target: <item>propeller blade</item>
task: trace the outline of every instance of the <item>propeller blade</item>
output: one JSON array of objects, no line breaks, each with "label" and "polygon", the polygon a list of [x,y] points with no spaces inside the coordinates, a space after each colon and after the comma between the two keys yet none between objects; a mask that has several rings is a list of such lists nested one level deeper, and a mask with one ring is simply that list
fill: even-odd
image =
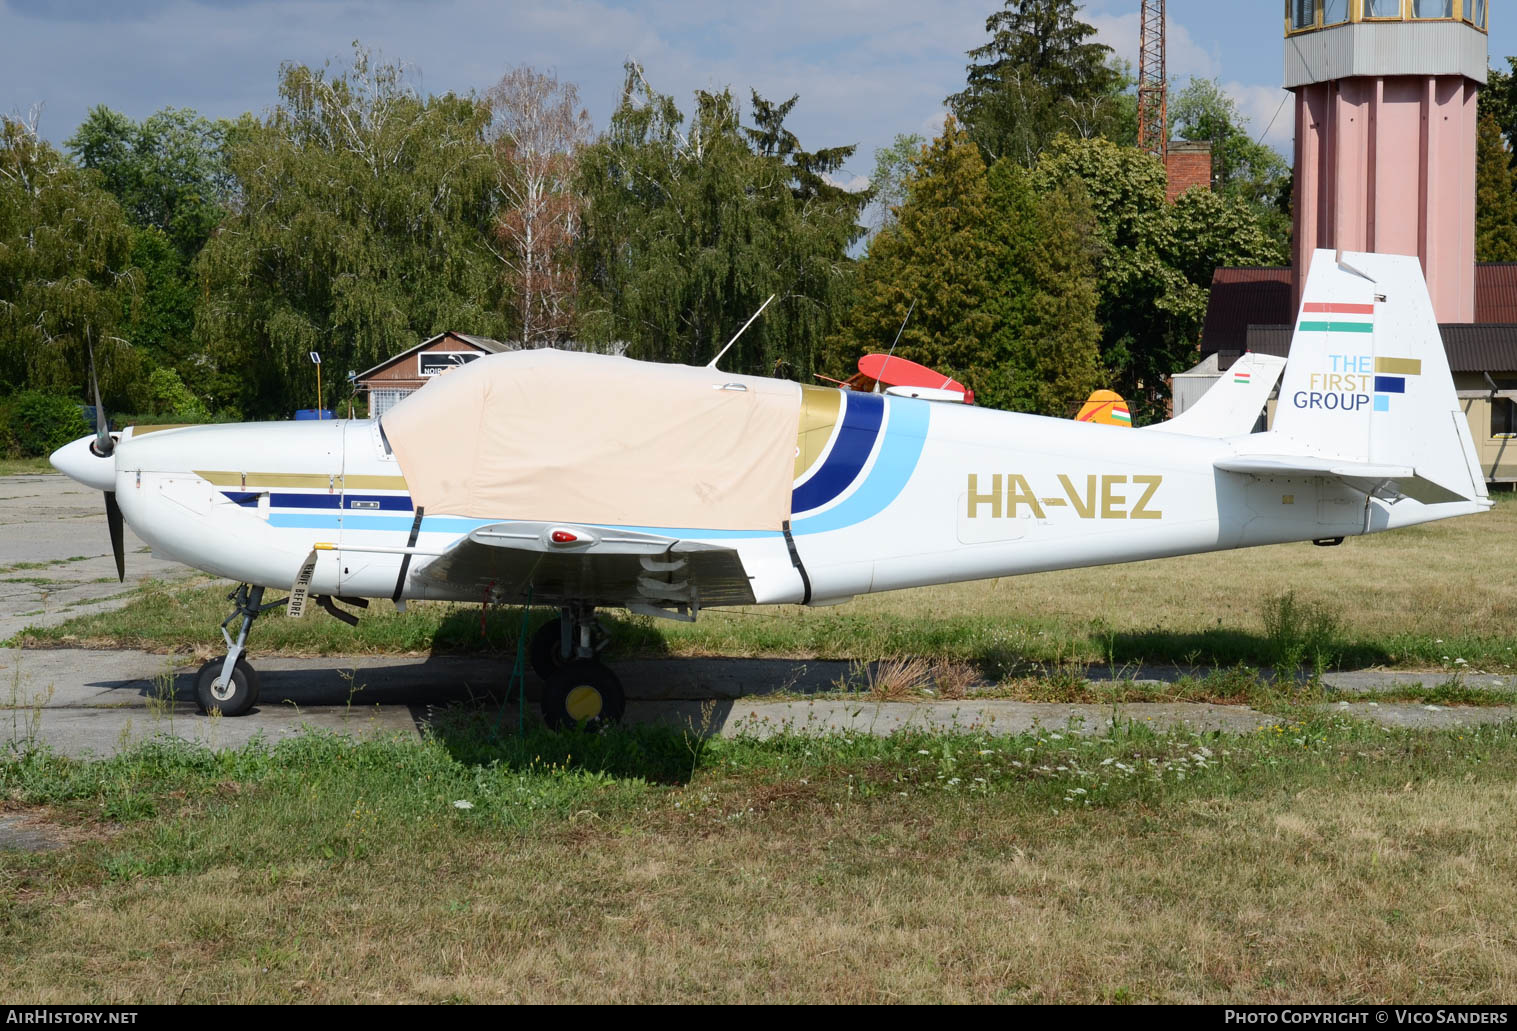
[{"label": "propeller blade", "polygon": [[122,512],[117,502],[115,492],[109,491],[104,493],[108,526],[119,580],[124,583],[124,526]]},{"label": "propeller blade", "polygon": [[[92,342],[87,329],[87,347],[89,358],[91,381],[94,393],[96,417],[96,440],[91,449],[100,457],[109,457],[114,451],[114,442],[109,433],[109,421],[102,402],[93,354]],[[114,505],[114,498],[108,500],[108,512]],[[116,517],[119,521],[119,508]]]}]

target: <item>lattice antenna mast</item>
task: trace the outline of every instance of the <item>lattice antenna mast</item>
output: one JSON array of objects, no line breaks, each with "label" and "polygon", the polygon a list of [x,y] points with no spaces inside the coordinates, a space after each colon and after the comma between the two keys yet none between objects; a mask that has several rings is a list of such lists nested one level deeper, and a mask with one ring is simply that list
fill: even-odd
[{"label": "lattice antenna mast", "polygon": [[1166,158],[1168,137],[1166,79],[1165,33],[1165,0],[1143,0],[1140,37],[1138,96],[1138,144],[1140,148],[1159,157],[1162,162]]}]

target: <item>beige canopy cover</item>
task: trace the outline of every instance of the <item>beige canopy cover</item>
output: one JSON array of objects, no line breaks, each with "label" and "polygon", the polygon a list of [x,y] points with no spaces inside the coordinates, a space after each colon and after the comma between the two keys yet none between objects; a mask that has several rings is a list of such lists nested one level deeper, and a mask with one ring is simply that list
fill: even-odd
[{"label": "beige canopy cover", "polygon": [[801,390],[797,384],[698,368],[547,349],[488,355],[438,378],[391,409],[381,422],[416,504],[431,513],[490,519],[542,520],[647,527],[777,530],[788,519]]}]

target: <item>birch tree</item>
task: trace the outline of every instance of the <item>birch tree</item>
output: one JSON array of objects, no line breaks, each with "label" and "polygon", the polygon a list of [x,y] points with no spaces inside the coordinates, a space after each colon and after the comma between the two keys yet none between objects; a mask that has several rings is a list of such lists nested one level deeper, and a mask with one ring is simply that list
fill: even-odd
[{"label": "birch tree", "polygon": [[552,346],[569,340],[574,330],[577,277],[571,251],[580,232],[582,199],[574,184],[580,149],[590,141],[592,129],[588,112],[579,105],[577,86],[525,66],[508,71],[486,96],[491,116],[487,134],[496,156],[498,185],[503,198],[495,232],[520,322],[520,338],[524,346]]}]

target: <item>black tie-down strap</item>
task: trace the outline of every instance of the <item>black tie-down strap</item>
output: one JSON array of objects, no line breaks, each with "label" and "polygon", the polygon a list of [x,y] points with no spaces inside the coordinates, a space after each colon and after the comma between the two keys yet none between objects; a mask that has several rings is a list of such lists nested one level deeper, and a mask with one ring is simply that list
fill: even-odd
[{"label": "black tie-down strap", "polygon": [[[392,599],[397,604],[401,599],[412,555],[408,552],[403,556]],[[413,522],[406,547],[410,549],[415,547],[424,515],[424,507],[418,506],[415,511]]]},{"label": "black tie-down strap", "polygon": [[798,553],[791,531],[790,521],[786,520],[782,524],[783,533],[792,563],[802,579],[804,591],[801,604],[809,604],[812,597],[812,587],[809,577]]}]

